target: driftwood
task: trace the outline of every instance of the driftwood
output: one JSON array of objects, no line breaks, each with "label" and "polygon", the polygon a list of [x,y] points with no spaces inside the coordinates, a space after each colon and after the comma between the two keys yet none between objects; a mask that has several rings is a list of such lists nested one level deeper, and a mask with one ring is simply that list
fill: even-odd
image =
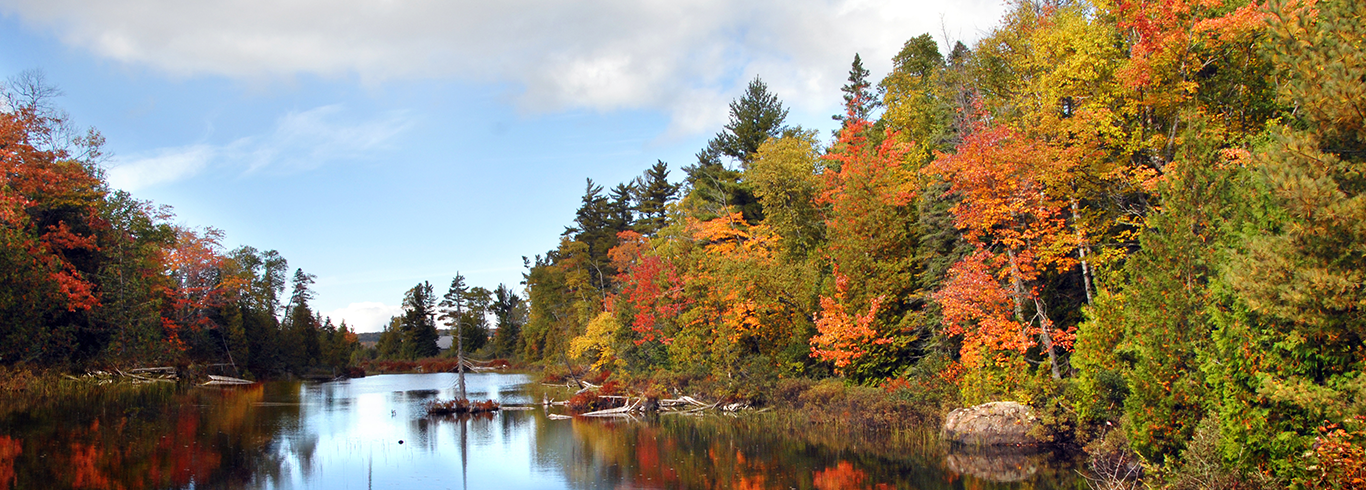
[{"label": "driftwood", "polygon": [[238,378],[215,375],[206,375],[211,380],[200,385],[202,386],[231,385],[239,385],[252,384],[254,382]]},{"label": "driftwood", "polygon": [[[619,407],[599,410],[578,414],[576,416],[600,418],[614,417],[619,418],[633,418],[646,412],[656,412],[663,414],[700,415],[705,412],[713,410],[727,413],[734,413],[752,408],[748,403],[741,402],[726,404],[720,402],[712,403],[707,403],[690,396],[685,396],[674,399],[661,399],[652,404],[650,399],[643,397],[639,397],[615,395],[601,395],[600,399],[616,401],[624,401],[624,405]],[[567,402],[552,402],[548,400],[543,401],[543,406],[563,405]],[[548,414],[553,419],[558,420],[573,417],[568,415]]]},{"label": "driftwood", "polygon": [[586,417],[612,417],[631,416],[633,411],[639,411],[640,407],[644,405],[644,398],[634,402],[629,398],[627,398],[627,404],[622,407],[594,411],[581,414],[580,415]]},{"label": "driftwood", "polygon": [[115,369],[111,372],[100,370],[90,371],[82,377],[66,376],[72,380],[90,381],[100,385],[118,383],[143,384],[161,382],[175,383],[178,379],[174,367],[157,367],[155,368],[137,368],[126,371]]}]

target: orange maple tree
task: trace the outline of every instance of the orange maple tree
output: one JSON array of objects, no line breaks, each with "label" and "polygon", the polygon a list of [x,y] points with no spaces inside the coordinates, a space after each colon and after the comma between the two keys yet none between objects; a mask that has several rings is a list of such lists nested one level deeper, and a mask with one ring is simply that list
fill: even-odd
[{"label": "orange maple tree", "polygon": [[[955,265],[943,290],[935,296],[945,305],[945,331],[964,335],[963,358],[984,362],[992,348],[1023,351],[1033,346],[1032,338],[1037,338],[1048,358],[1055,379],[1061,376],[1057,350],[1070,348],[1073,330],[1058,330],[1048,315],[1048,303],[1041,293],[1038,280],[1044,269],[1067,270],[1077,265],[1077,259],[1069,254],[1077,249],[1078,235],[1069,228],[1070,202],[1061,183],[1069,171],[1068,162],[1075,160],[1068,150],[1051,147],[1003,125],[980,125],[960,143],[955,154],[939,156],[928,169],[949,181],[951,191],[962,198],[952,209],[956,225],[978,250]],[[1003,293],[1013,311],[1013,321],[1001,305]]]},{"label": "orange maple tree", "polygon": [[907,155],[913,146],[888,133],[876,145],[866,136],[872,124],[851,114],[827,160],[829,166],[822,174],[824,188],[816,203],[826,206],[827,252],[836,272],[834,295],[822,296],[816,318],[818,334],[810,340],[812,357],[834,362],[837,369],[847,373],[855,363],[888,361],[892,355],[869,358],[870,346],[894,347],[911,337],[893,328],[900,320],[900,301],[910,295],[915,283],[914,248],[915,236],[912,230],[917,183],[914,172],[908,167]]}]

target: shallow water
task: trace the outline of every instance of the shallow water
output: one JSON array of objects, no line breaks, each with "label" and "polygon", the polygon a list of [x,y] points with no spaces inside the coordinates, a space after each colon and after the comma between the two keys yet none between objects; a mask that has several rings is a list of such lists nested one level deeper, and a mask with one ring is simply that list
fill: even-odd
[{"label": "shallow water", "polygon": [[[168,387],[121,391],[38,406],[6,405],[0,417],[0,490],[38,488],[291,488],[348,489],[382,488],[559,489],[643,488],[1077,488],[1074,472],[1048,455],[964,454],[947,450],[930,435],[890,437],[818,430],[771,414],[696,417],[667,415],[631,420],[549,420],[543,408],[470,417],[426,417],[422,402],[454,397],[454,373],[375,376],[321,384],[279,382],[227,388]],[[469,397],[512,403],[532,403],[527,377],[515,374],[474,374],[467,377]]]}]

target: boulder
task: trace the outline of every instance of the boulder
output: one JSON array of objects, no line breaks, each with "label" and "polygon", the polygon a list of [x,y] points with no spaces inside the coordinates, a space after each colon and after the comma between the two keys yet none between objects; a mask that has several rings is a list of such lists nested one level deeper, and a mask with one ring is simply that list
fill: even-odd
[{"label": "boulder", "polygon": [[1029,407],[1017,402],[993,402],[955,410],[944,419],[943,436],[945,440],[968,445],[991,446],[1020,445],[1035,445],[1039,443],[1030,433],[1039,422]]}]

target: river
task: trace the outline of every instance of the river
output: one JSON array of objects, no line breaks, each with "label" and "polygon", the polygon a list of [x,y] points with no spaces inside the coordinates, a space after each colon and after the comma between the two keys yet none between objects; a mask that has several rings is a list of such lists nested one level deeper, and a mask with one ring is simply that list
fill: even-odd
[{"label": "river", "polygon": [[[474,417],[428,417],[421,408],[424,401],[454,397],[455,374],[379,375],[326,383],[275,382],[235,387],[195,387],[175,386],[101,391],[86,397],[26,405],[22,400],[0,400],[0,490],[51,488],[129,489],[153,488],[484,489],[733,488],[777,489],[944,488],[1078,488],[1075,472],[1046,454],[968,454],[949,451],[928,432],[923,437],[858,435],[794,426],[775,414],[685,416],[665,415],[634,420],[548,419],[546,409],[510,410]],[[512,403],[540,402],[527,375],[490,373],[467,376],[469,397]]]}]

